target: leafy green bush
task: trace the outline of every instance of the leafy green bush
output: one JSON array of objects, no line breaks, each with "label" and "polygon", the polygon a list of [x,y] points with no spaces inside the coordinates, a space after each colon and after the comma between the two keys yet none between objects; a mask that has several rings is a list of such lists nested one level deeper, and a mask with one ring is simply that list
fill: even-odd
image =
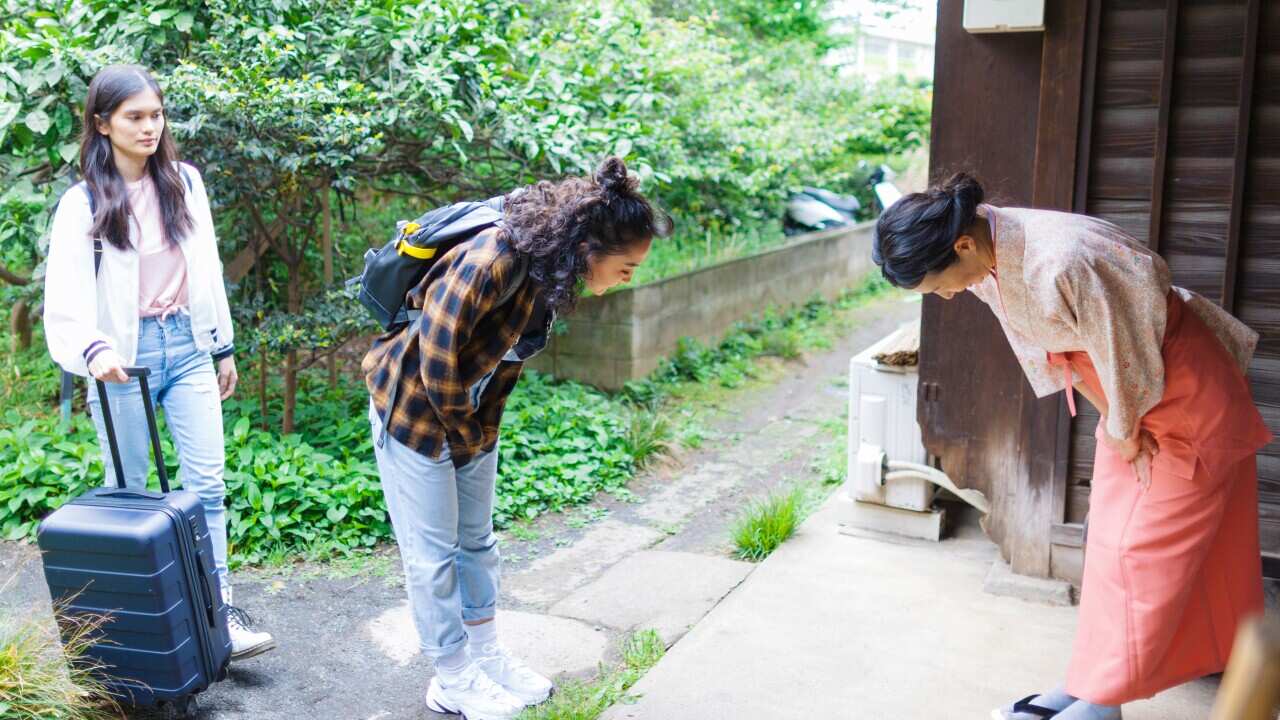
[{"label": "leafy green bush", "polygon": [[[259,563],[273,553],[294,553],[320,546],[341,550],[368,548],[391,537],[369,435],[367,393],[356,383],[330,389],[316,379],[306,378],[298,411],[300,433],[283,435],[258,428],[258,409],[252,399],[239,397],[224,404],[229,545],[234,564]],[[634,411],[622,401],[577,383],[558,383],[543,375],[528,371],[509,400],[503,428],[495,520],[499,526],[589,501],[600,491],[623,493],[645,451],[629,444]],[[0,430],[0,537],[11,540],[33,537],[39,520],[70,499],[102,483],[105,473],[95,431],[86,412],[77,411],[69,428],[63,428],[53,412],[25,418],[18,410],[7,410]],[[162,425],[168,472],[177,484],[177,456]],[[269,415],[281,412],[278,400],[268,408]]]},{"label": "leafy green bush", "polygon": [[237,419],[228,433],[226,480],[227,487],[229,548],[241,562],[259,563],[274,545],[291,549],[309,547],[321,539],[343,549],[366,548],[392,537],[370,444],[367,419],[359,414],[354,418],[330,417],[329,424],[338,428],[337,437],[353,435],[363,427],[366,442],[356,445],[335,446],[325,442],[327,452],[303,441],[298,433],[281,437],[252,427],[248,416]]},{"label": "leafy green bush", "polygon": [[11,540],[33,537],[39,520],[69,500],[102,483],[104,472],[95,432],[88,417],[82,414],[76,417],[69,429],[63,430],[55,416],[24,418],[15,410],[8,410],[0,430],[0,537]]},{"label": "leafy green bush", "polygon": [[631,413],[624,404],[606,394],[576,383],[557,383],[547,376],[528,371],[508,401],[503,422],[495,521],[499,526],[588,501],[600,491],[622,492],[635,470],[635,461],[626,442]]}]

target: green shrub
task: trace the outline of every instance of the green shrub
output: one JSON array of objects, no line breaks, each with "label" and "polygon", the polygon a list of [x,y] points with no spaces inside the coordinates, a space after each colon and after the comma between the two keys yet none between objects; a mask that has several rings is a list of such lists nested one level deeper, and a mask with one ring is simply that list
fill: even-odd
[{"label": "green shrub", "polygon": [[[300,433],[284,435],[260,429],[256,401],[239,396],[224,405],[229,545],[233,564],[258,563],[285,556],[367,548],[392,537],[373,455],[367,416],[368,398],[361,386],[351,383],[332,391],[319,380],[305,375],[298,408]],[[587,502],[602,490],[622,494],[638,463],[659,447],[652,437],[646,448],[634,442],[632,409],[620,400],[577,383],[558,383],[546,376],[528,371],[508,401],[503,428],[495,518],[498,527]],[[31,418],[9,409],[0,428],[0,537],[13,540],[33,537],[39,520],[72,498],[103,482],[104,468],[92,423],[83,410],[77,412],[69,429],[63,429],[52,411]],[[177,458],[161,419],[167,465],[176,486]],[[267,407],[271,417],[281,411],[278,399]]]},{"label": "green shrub", "polygon": [[527,371],[507,403],[503,423],[495,522],[501,527],[515,520],[532,518],[544,512],[558,510],[588,501],[600,491],[623,492],[635,469],[635,459],[628,446],[629,410],[623,403],[602,392],[577,383],[553,381],[549,376]]},{"label": "green shrub", "polygon": [[39,520],[69,500],[102,483],[103,465],[92,423],[86,415],[77,415],[69,429],[63,429],[54,415],[25,419],[17,410],[7,410],[0,428],[0,537],[11,540],[33,537]]},{"label": "green shrub", "polygon": [[229,547],[240,562],[260,563],[275,545],[291,550],[311,546],[321,539],[343,549],[367,548],[392,537],[370,444],[368,422],[364,417],[330,417],[338,438],[357,434],[363,429],[365,442],[346,446],[347,451],[323,451],[292,434],[281,437],[252,427],[249,417],[236,419],[228,434],[226,480],[227,487]]}]

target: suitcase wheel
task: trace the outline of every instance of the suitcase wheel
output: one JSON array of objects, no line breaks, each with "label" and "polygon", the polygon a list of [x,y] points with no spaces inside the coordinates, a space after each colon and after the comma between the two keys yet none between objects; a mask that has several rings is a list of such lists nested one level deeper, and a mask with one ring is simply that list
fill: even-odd
[{"label": "suitcase wheel", "polygon": [[196,716],[198,709],[196,698],[192,695],[177,700],[164,702],[160,708],[164,720],[193,720]]}]

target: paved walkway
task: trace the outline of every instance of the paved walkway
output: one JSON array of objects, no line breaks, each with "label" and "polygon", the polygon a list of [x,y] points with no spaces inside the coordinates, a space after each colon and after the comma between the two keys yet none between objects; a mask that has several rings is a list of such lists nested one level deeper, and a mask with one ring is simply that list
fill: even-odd
[{"label": "paved walkway", "polygon": [[[975,527],[962,528],[958,537],[939,543],[839,534],[835,528],[850,506],[838,493],[802,526],[800,532],[766,560],[664,657],[633,690],[643,696],[635,705],[613,707],[605,720],[764,720],[768,719],[877,720],[987,720],[993,707],[1054,684],[1063,677],[1075,626],[1076,610],[984,594],[983,580],[999,552]],[[1126,720],[1205,720],[1217,685],[1206,679],[1124,708]]]}]

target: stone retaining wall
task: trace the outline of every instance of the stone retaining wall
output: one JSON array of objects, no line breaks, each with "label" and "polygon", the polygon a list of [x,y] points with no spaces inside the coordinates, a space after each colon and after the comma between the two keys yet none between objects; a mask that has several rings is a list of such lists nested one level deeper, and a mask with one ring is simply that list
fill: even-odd
[{"label": "stone retaining wall", "polygon": [[708,343],[721,338],[734,323],[760,313],[770,306],[788,308],[818,296],[831,300],[852,287],[874,267],[870,257],[873,223],[799,236],[784,246],[655,282],[583,300],[567,322],[568,332],[554,337],[546,350],[529,364],[534,369],[608,389],[618,389],[628,381],[644,377],[687,336]]}]

